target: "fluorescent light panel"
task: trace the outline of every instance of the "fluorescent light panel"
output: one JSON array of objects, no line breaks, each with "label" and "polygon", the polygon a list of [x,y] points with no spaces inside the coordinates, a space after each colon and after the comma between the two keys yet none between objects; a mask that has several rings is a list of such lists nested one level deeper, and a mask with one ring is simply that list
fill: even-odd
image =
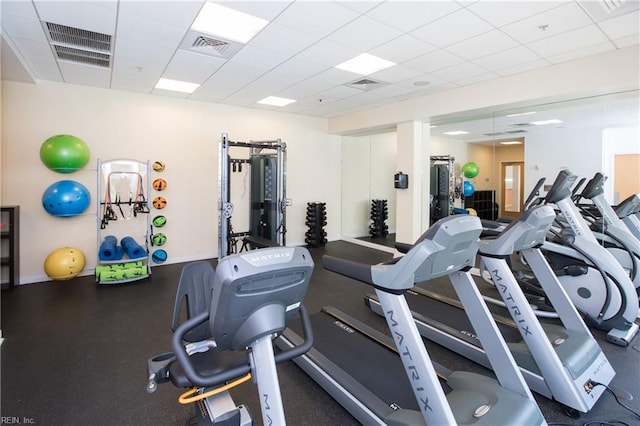
[{"label": "fluorescent light panel", "polygon": [[395,65],[395,63],[366,53],[363,53],[334,67],[336,68],[362,75],[368,75]]},{"label": "fluorescent light panel", "polygon": [[213,3],[206,2],[194,22],[191,28],[192,30],[224,38],[230,40],[242,43],[246,43],[251,39],[269,23],[266,20]]},{"label": "fluorescent light panel", "polygon": [[530,124],[536,125],[540,125],[557,124],[562,123],[562,121],[557,119],[549,119],[551,120],[546,120],[530,122]]},{"label": "fluorescent light panel", "polygon": [[536,111],[531,111],[529,112],[515,113],[506,115],[506,117],[515,117],[527,115],[531,115],[536,113]]},{"label": "fluorescent light panel", "polygon": [[444,134],[449,135],[455,136],[456,135],[460,135],[469,134],[469,132],[463,131],[452,131],[448,132],[444,132]]},{"label": "fluorescent light panel", "polygon": [[168,79],[164,78],[160,78],[155,88],[186,93],[193,93],[200,85],[200,84]]},{"label": "fluorescent light panel", "polygon": [[296,100],[278,97],[273,96],[269,96],[265,98],[257,102],[257,103],[262,104],[282,107],[290,104],[296,102]]},{"label": "fluorescent light panel", "polygon": [[500,142],[500,144],[505,145],[518,145],[523,143],[519,141],[502,141],[504,142]]}]

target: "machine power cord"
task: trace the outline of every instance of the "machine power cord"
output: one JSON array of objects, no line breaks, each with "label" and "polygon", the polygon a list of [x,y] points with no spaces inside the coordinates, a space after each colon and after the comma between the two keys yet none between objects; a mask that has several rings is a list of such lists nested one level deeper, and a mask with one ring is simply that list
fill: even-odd
[{"label": "machine power cord", "polygon": [[[589,421],[580,426],[631,426],[630,424],[622,421],[616,420],[608,420],[606,421],[595,420]],[[595,386],[603,386],[614,398],[617,403],[622,407],[633,414],[636,417],[640,418],[640,414],[624,404],[620,401],[613,390],[606,385],[601,383],[595,382],[592,384]],[[574,426],[568,423],[555,422],[550,422],[547,426]]]}]

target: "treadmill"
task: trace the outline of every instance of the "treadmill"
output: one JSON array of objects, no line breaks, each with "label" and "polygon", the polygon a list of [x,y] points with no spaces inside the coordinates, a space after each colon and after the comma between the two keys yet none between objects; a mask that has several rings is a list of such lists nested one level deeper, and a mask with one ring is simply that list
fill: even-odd
[{"label": "treadmill", "polygon": [[[606,388],[594,384],[608,385],[614,377],[615,372],[538,248],[542,243],[555,218],[555,211],[548,205],[541,205],[528,210],[519,218],[510,224],[497,238],[484,240],[480,243],[479,255],[491,273],[494,284],[512,318],[495,317],[496,322],[529,386],[533,391],[564,404],[570,410],[588,412],[604,392]],[[421,335],[486,367],[491,368],[489,360],[474,331],[474,327],[463,312],[464,306],[458,301],[416,286],[408,294],[407,298]],[[563,325],[540,323],[513,274],[506,260],[516,251],[521,252],[538,278]],[[374,295],[367,295],[364,302],[375,312],[382,315],[383,311],[380,303]]]},{"label": "treadmill", "polygon": [[[437,221],[406,255],[387,264],[367,265],[330,256],[323,256],[324,268],[372,285],[380,300],[392,338],[373,329],[334,308],[326,308],[311,317],[315,344],[307,353],[293,360],[359,421],[364,424],[410,425],[423,424],[501,424],[540,425],[546,423],[513,359],[468,271],[477,253],[481,228],[479,218],[470,216],[450,216]],[[495,368],[497,380],[486,376],[465,372],[450,372],[435,366],[431,361],[409,310],[404,294],[417,281],[429,280],[441,276],[449,276],[477,329],[477,333],[488,349],[488,356]],[[299,343],[301,338],[295,328],[287,328],[275,342],[280,348],[287,350]]]}]

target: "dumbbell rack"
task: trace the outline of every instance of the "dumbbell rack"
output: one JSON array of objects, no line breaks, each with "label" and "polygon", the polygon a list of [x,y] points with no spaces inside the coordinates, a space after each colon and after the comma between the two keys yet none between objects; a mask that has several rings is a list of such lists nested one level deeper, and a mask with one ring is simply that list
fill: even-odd
[{"label": "dumbbell rack", "polygon": [[371,217],[372,223],[370,224],[369,233],[372,238],[379,238],[384,237],[388,235],[388,225],[385,223],[388,218],[388,213],[387,200],[374,199],[371,203]]},{"label": "dumbbell rack", "polygon": [[309,228],[305,235],[305,242],[308,247],[324,247],[327,242],[326,236],[327,234],[323,227],[327,225],[326,218],[326,203],[320,202],[307,203],[306,224]]}]

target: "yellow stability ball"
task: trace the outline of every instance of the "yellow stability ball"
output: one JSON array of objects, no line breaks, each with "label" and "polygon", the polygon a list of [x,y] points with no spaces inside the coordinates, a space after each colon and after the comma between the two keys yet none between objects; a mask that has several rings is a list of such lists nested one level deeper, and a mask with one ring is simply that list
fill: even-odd
[{"label": "yellow stability ball", "polygon": [[68,280],[78,275],[85,268],[86,258],[82,251],[73,247],[62,247],[51,252],[46,258],[44,264],[45,273],[53,280]]}]

